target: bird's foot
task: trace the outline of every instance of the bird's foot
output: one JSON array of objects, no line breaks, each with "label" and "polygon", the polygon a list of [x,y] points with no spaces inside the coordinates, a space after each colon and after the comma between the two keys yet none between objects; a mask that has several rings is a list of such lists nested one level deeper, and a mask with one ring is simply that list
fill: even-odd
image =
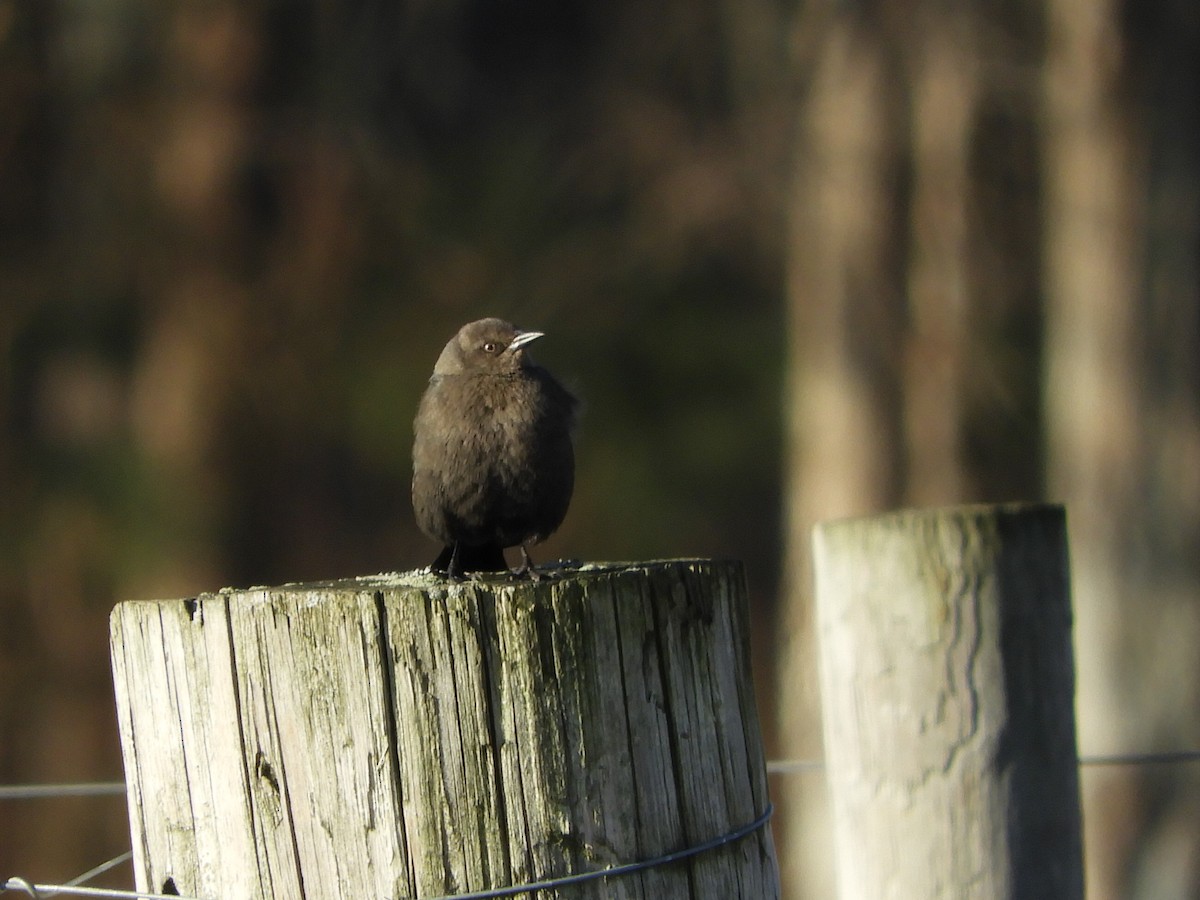
[{"label": "bird's foot", "polygon": [[561,576],[560,572],[553,570],[557,567],[553,564],[546,565],[540,570],[535,566],[525,546],[521,544],[522,563],[516,568],[510,571],[510,576],[515,579],[537,582],[552,580]]},{"label": "bird's foot", "polygon": [[512,578],[522,580],[538,581],[542,578],[541,574],[537,572],[526,547],[522,544],[520,547],[522,558],[521,564],[516,568],[511,570],[510,574]]}]

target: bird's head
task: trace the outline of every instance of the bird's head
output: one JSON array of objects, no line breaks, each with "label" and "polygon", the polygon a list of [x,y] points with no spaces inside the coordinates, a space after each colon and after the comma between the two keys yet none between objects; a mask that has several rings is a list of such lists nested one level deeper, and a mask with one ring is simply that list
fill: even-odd
[{"label": "bird's head", "polygon": [[496,318],[486,318],[466,324],[448,343],[441,354],[434,369],[434,375],[487,374],[503,374],[515,372],[530,363],[524,348],[531,342],[544,335],[540,332],[519,330],[509,322]]}]

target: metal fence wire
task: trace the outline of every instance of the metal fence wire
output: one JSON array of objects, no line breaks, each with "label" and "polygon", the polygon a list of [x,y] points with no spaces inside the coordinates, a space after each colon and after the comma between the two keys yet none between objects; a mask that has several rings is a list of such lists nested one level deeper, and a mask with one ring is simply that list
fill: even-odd
[{"label": "metal fence wire", "polygon": [[[443,897],[436,900],[480,900],[515,896],[605,878],[613,878],[675,863],[739,840],[765,826],[774,812],[770,803],[758,818],[728,833],[685,849],[648,860],[615,866],[605,869],[540,882]],[[0,893],[17,892],[39,900],[59,895],[66,895],[133,900],[206,900],[177,895],[88,887],[87,882],[132,859],[132,851],[127,851],[62,884],[33,883],[21,877],[9,877],[0,887]],[[0,785],[0,800],[30,800],[58,798],[125,795],[126,783],[119,781],[25,785]],[[1078,762],[1081,767],[1129,766],[1200,763],[1200,749],[1158,752],[1080,755]],[[766,770],[769,775],[789,776],[824,772],[824,761],[819,759],[778,759],[767,761]]]}]

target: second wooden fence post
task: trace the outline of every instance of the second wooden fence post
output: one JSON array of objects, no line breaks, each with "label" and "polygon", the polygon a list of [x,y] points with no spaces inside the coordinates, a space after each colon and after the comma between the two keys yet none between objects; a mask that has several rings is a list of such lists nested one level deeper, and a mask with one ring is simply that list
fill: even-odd
[{"label": "second wooden fence post", "polygon": [[835,819],[839,892],[845,900],[1001,898],[1079,900],[1083,897],[1080,813],[1073,704],[1074,671],[1065,515],[1056,506],[997,506],[908,512],[818,525],[813,538],[827,772]]}]

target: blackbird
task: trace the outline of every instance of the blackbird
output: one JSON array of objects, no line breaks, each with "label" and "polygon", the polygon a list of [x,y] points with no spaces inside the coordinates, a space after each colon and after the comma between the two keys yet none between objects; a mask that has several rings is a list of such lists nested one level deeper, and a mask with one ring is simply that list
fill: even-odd
[{"label": "blackbird", "polygon": [[507,570],[502,548],[520,546],[523,563],[512,574],[536,577],[527,547],[548,537],[563,522],[572,494],[574,479],[573,433],[579,405],[575,397],[527,354],[527,345],[544,335],[535,331],[523,331],[496,317],[467,323],[444,347],[420,404],[414,424],[412,501],[417,523],[423,532],[446,546],[431,567],[453,579],[472,572]]}]

